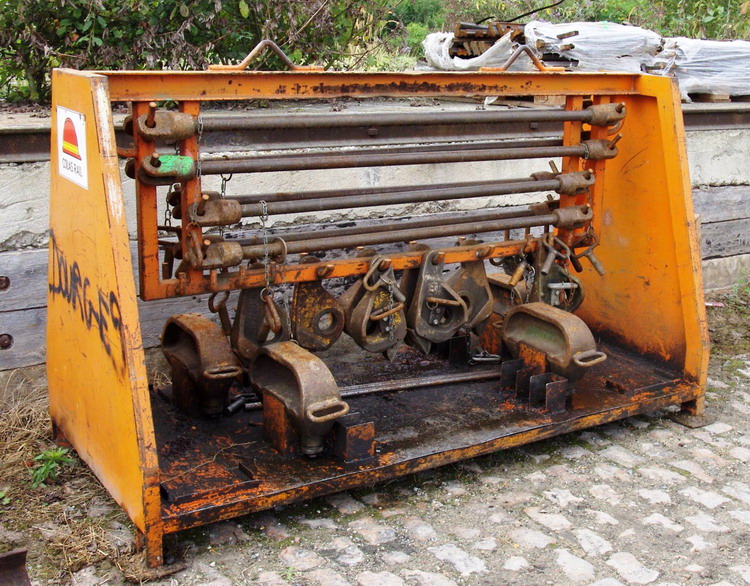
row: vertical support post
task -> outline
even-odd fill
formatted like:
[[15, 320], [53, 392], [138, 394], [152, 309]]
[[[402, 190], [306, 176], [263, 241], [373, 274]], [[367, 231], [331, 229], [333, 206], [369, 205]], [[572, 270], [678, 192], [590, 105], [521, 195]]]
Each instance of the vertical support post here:
[[140, 116], [149, 114], [149, 102], [134, 102], [132, 107], [133, 125], [133, 139], [136, 152], [135, 170], [137, 218], [139, 279], [140, 283], [140, 294], [143, 299], [149, 299], [156, 296], [156, 291], [151, 292], [148, 286], [151, 283], [158, 283], [160, 278], [160, 267], [157, 230], [158, 216], [157, 187], [144, 184], [138, 180], [138, 170], [143, 158], [152, 154], [155, 150], [155, 143], [142, 140], [137, 130], [137, 121]]

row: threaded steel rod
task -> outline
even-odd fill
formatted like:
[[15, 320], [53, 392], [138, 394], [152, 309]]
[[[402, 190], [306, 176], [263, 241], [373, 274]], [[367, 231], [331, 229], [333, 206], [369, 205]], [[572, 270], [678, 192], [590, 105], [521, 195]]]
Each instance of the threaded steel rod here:
[[[340, 228], [336, 227], [328, 229], [300, 232], [296, 231], [272, 235], [280, 237], [287, 243], [295, 241], [323, 237], [328, 232], [336, 236], [348, 236], [366, 233], [377, 233], [386, 232], [396, 229], [406, 229], [442, 226], [447, 223], [454, 224], [462, 224], [474, 222], [525, 217], [533, 213], [532, 208], [526, 207], [525, 208], [508, 210], [504, 209], [476, 210], [460, 213], [452, 213], [449, 218], [444, 214], [432, 214], [428, 216], [392, 222], [386, 222], [365, 226], [352, 226]], [[262, 244], [262, 236], [255, 236], [251, 238], [238, 239], [237, 242], [244, 246]]]
[[261, 216], [264, 211], [270, 215], [279, 214], [317, 212], [321, 211], [424, 202], [439, 200], [462, 199], [541, 191], [556, 190], [560, 187], [560, 179], [542, 181], [530, 180], [492, 185], [481, 185], [458, 188], [448, 187], [444, 188], [413, 190], [384, 194], [373, 197], [352, 196], [292, 201], [266, 202], [265, 211], [261, 204], [247, 204], [241, 206], [243, 217]]
[[[324, 198], [333, 198], [353, 196], [361, 196], [432, 190], [439, 188], [437, 185], [431, 184], [418, 185], [375, 187], [306, 191], [286, 192], [282, 191], [248, 195], [238, 195], [231, 198], [235, 200], [242, 205], [249, 204], [257, 204], [263, 201], [268, 202], [291, 201]], [[451, 188], [495, 186], [529, 180], [526, 176], [521, 178], [499, 179], [450, 183]]]
[[207, 160], [201, 162], [201, 171], [204, 175], [325, 169], [450, 163], [566, 157], [587, 157], [587, 148], [583, 145], [553, 147], [528, 147], [468, 150], [464, 149], [445, 152], [425, 152], [391, 153], [383, 148], [375, 152], [344, 154], [325, 154], [278, 156], [262, 156], [250, 158], [231, 158], [219, 160]]
[[269, 115], [238, 117], [206, 117], [203, 122], [204, 131], [222, 131], [268, 129], [311, 129], [335, 127], [353, 127], [368, 126], [373, 127], [410, 125], [421, 126], [531, 122], [554, 122], [575, 121], [590, 122], [593, 112], [588, 110], [536, 109], [527, 110], [481, 110], [454, 112], [410, 112], [406, 113], [394, 112], [355, 114], [327, 114]]
[[388, 232], [366, 233], [350, 236], [341, 236], [321, 237], [285, 243], [275, 239], [268, 243], [267, 251], [265, 245], [242, 246], [243, 258], [249, 260], [264, 258], [266, 252], [273, 257], [286, 253], [293, 254], [374, 245], [459, 235], [552, 225], [556, 225], [559, 217], [555, 214], [544, 214], [515, 218], [508, 218], [496, 220], [418, 228], [398, 229]]

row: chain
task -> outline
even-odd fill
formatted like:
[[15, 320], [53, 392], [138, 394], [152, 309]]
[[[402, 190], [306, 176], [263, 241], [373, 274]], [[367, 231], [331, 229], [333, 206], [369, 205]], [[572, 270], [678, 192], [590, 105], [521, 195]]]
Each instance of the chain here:
[[291, 310], [289, 302], [287, 296], [285, 295], [282, 300], [284, 308], [286, 315], [286, 324], [288, 332], [289, 340], [296, 343], [293, 332], [292, 327], [290, 313], [291, 315]]
[[264, 270], [265, 282], [267, 290], [271, 286], [270, 265], [270, 254], [268, 241], [267, 222], [269, 217], [267, 203], [263, 200], [259, 202], [260, 208], [260, 218], [264, 251]]
[[[201, 142], [204, 128], [202, 115], [199, 115], [197, 119], [198, 130], [197, 135], [197, 143], [198, 147], [200, 147]], [[198, 152], [196, 159], [196, 178], [200, 178], [202, 173], [201, 164], [200, 149], [201, 148], [197, 148]]]
[[232, 179], [233, 175], [234, 174], [230, 174], [227, 178], [222, 173], [221, 178], [220, 198], [225, 200], [226, 196], [226, 187], [228, 182]]
[[[220, 199], [226, 199], [227, 184], [232, 178], [234, 174], [230, 174], [227, 178], [222, 173], [221, 178]], [[223, 225], [219, 227], [219, 233], [222, 238], [224, 235], [224, 231], [225, 227]]]
[[[167, 202], [165, 207], [164, 218], [164, 225], [167, 226], [171, 226], [172, 224], [172, 213], [168, 202]], [[174, 186], [171, 188], [174, 189]], [[168, 199], [168, 194], [167, 197]]]
[[387, 319], [389, 328], [389, 341], [393, 342], [394, 336], [395, 315], [392, 311], [394, 307], [394, 302], [393, 287], [389, 282], [388, 286], [389, 302], [388, 310], [391, 312]]
[[536, 272], [533, 266], [529, 265], [528, 267], [528, 271], [525, 276], [526, 290], [527, 288], [526, 297], [526, 303], [528, 303], [530, 299], [531, 291], [534, 283]]

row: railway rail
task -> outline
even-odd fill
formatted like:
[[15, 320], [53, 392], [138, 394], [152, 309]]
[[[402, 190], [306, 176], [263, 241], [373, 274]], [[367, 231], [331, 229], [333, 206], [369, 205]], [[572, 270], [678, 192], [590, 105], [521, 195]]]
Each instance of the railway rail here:
[[[341, 112], [316, 113], [307, 117], [307, 123], [301, 125], [297, 118], [289, 118], [290, 122], [282, 128], [278, 127], [278, 118], [255, 112], [212, 112], [205, 115], [205, 127], [203, 133], [203, 152], [218, 153], [230, 150], [237, 145], [262, 145], [259, 151], [269, 151], [324, 148], [335, 146], [367, 146], [376, 137], [382, 145], [383, 138], [394, 145], [425, 143], [437, 145], [470, 141], [495, 141], [520, 137], [542, 139], [559, 134], [562, 124], [561, 120], [502, 122], [503, 114], [508, 111], [499, 108], [490, 115], [497, 117], [497, 125], [487, 123], [487, 111], [480, 118], [475, 110], [468, 109], [439, 111], [429, 106], [420, 106], [424, 111], [420, 125], [404, 122], [399, 116], [385, 117], [375, 112], [370, 115], [358, 113], [355, 117], [347, 111]], [[45, 162], [49, 160], [50, 146], [50, 129], [47, 124], [0, 127], [0, 164]], [[750, 103], [731, 103], [683, 104], [683, 119], [687, 131], [725, 130], [750, 128]], [[119, 123], [116, 129], [118, 144], [125, 144], [128, 138]], [[250, 120], [255, 122], [239, 125], [238, 120]], [[528, 112], [532, 118], [535, 111], [529, 107]], [[263, 121], [273, 120], [273, 127]]]

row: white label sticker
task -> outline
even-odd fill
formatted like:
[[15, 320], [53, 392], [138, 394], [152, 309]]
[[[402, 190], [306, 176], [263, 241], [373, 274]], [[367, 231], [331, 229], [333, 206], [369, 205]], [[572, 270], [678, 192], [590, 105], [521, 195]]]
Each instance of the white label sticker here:
[[85, 189], [88, 189], [88, 177], [85, 115], [58, 105], [57, 110], [58, 163], [59, 174]]

